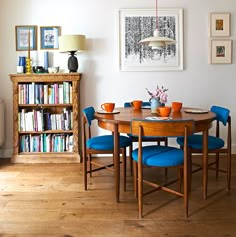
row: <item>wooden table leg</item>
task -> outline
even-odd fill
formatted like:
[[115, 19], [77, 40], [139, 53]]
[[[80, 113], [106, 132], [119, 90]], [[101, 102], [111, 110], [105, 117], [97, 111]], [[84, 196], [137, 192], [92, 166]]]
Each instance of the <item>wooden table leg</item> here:
[[120, 186], [120, 148], [119, 139], [118, 124], [114, 124], [114, 134], [113, 132], [114, 140], [114, 157], [115, 175], [115, 183], [116, 197], [116, 201], [119, 202]]
[[203, 199], [207, 200], [207, 189], [208, 173], [208, 129], [204, 131], [203, 132]]

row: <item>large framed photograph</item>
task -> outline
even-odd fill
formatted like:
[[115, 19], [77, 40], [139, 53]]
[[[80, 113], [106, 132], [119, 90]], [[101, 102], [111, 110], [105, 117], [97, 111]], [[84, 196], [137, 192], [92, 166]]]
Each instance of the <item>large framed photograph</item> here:
[[40, 35], [41, 49], [57, 49], [59, 48], [59, 44], [58, 40], [61, 33], [61, 27], [59, 26], [41, 26], [40, 29]]
[[212, 64], [231, 64], [232, 62], [232, 40], [225, 39], [219, 40], [212, 39], [211, 41], [210, 39], [209, 52], [209, 63]]
[[[119, 67], [121, 71], [174, 71], [183, 70], [183, 9], [158, 9], [158, 16], [157, 18], [155, 9], [121, 9], [119, 12]], [[160, 49], [153, 49], [147, 45], [139, 44], [139, 41], [145, 38], [153, 36], [153, 33], [157, 26], [156, 21], [158, 17], [158, 29], [161, 36], [170, 38], [176, 41], [176, 43]]]
[[210, 13], [209, 16], [209, 36], [212, 37], [229, 37], [230, 35], [230, 13]]
[[37, 26], [35, 25], [19, 25], [15, 26], [15, 31], [16, 47], [16, 51], [27, 51], [29, 48], [30, 46], [30, 50], [37, 50]]

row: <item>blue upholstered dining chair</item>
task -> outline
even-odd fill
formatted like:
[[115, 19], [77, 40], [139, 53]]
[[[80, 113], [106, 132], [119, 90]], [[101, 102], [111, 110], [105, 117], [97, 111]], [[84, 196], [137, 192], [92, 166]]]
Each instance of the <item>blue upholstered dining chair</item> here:
[[[92, 155], [103, 154], [113, 154], [114, 148], [114, 139], [112, 134], [110, 135], [92, 136], [91, 128], [93, 120], [95, 119], [94, 115], [95, 111], [93, 107], [88, 107], [83, 109], [82, 124], [82, 156], [83, 160], [84, 178], [84, 189], [87, 190], [87, 176], [89, 173], [91, 178], [92, 173], [103, 169], [107, 169], [113, 171], [114, 163], [114, 159], [110, 157], [104, 157], [104, 159], [111, 159], [112, 162], [105, 164], [100, 161], [102, 159], [97, 159]], [[120, 136], [120, 151], [122, 155], [123, 173], [123, 177], [124, 191], [126, 191], [126, 147], [132, 147], [132, 141], [129, 137], [125, 136]]]
[[[229, 109], [217, 106], [212, 106], [210, 110], [216, 114], [215, 135], [208, 135], [208, 153], [215, 154], [215, 160], [207, 165], [210, 169], [214, 165], [215, 165], [214, 169], [216, 170], [216, 178], [219, 172], [223, 172], [227, 174], [227, 190], [230, 190], [231, 182], [231, 122], [230, 111]], [[188, 138], [188, 146], [190, 149], [191, 158], [193, 153], [202, 153], [203, 147], [203, 135], [199, 134], [194, 134]], [[226, 155], [227, 164], [225, 169], [219, 169], [219, 158], [222, 153]], [[227, 127], [226, 137], [228, 143], [225, 143], [224, 138], [220, 136], [220, 132], [223, 128], [219, 129], [221, 124]], [[177, 143], [182, 147], [184, 143], [184, 139], [181, 137], [177, 138]], [[202, 169], [202, 165], [196, 169], [192, 171], [192, 173], [196, 172]], [[193, 165], [200, 165], [193, 163]]]
[[[155, 191], [162, 190], [184, 198], [185, 216], [188, 217], [188, 184], [189, 178], [187, 142], [189, 136], [193, 134], [195, 125], [193, 120], [161, 120], [157, 121], [139, 120], [133, 120], [131, 123], [131, 134], [137, 136], [138, 136], [138, 148], [132, 151], [132, 157], [134, 161], [134, 165], [138, 167], [138, 172], [134, 174], [136, 190], [138, 195], [138, 201], [139, 217], [143, 218], [143, 197]], [[152, 182], [149, 171], [148, 179], [144, 176], [143, 167], [148, 168], [156, 167], [163, 168], [178, 168], [179, 174], [178, 179], [172, 180], [168, 180], [168, 183], [160, 184]], [[169, 146], [153, 145], [143, 146], [143, 138], [146, 136], [154, 136], [154, 135], [162, 137], [170, 137], [183, 136], [184, 140], [184, 144], [183, 149]], [[184, 182], [183, 192], [180, 185], [178, 190], [172, 186], [169, 189], [168, 185], [172, 184], [177, 181], [181, 184], [182, 178]], [[151, 186], [151, 190], [144, 189], [144, 184]]]
[[[147, 142], [157, 142], [158, 145], [160, 145], [160, 143], [164, 143], [167, 147], [168, 143], [168, 138], [166, 137], [151, 136], [147, 136], [143, 138], [143, 143], [144, 141]], [[138, 140], [138, 136], [133, 135], [129, 133], [130, 134], [126, 134], [132, 139], [133, 142], [137, 142]], [[150, 102], [144, 101], [142, 104], [143, 107], [149, 108], [150, 106]], [[125, 102], [124, 105], [125, 108], [127, 108], [131, 107], [131, 102]], [[131, 173], [132, 171], [132, 160], [130, 160], [130, 161]], [[167, 176], [167, 170], [166, 168], [165, 173]], [[131, 154], [131, 151], [130, 152]]]

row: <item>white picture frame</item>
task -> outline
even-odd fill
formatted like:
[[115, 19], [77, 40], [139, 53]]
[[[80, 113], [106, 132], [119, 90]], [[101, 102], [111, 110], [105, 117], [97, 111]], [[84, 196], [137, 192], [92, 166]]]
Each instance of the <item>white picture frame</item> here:
[[230, 13], [225, 12], [221, 13], [219, 12], [209, 13], [209, 36], [212, 37], [229, 37], [231, 33], [230, 29], [231, 27], [231, 17]]
[[211, 39], [209, 44], [209, 63], [212, 64], [231, 64], [232, 62], [232, 40], [228, 39]]
[[141, 39], [152, 36], [156, 26], [155, 22], [156, 20], [156, 13], [155, 9], [121, 9], [119, 12], [119, 67], [120, 71], [178, 71], [183, 70], [183, 9], [158, 9], [158, 29], [160, 32], [161, 36], [167, 36], [165, 33], [164, 26], [159, 23], [165, 22], [173, 28], [169, 29], [173, 35], [173, 39], [176, 40], [176, 44], [172, 45], [168, 45], [164, 51], [158, 50], [152, 50], [148, 45], [139, 45], [138, 43]]

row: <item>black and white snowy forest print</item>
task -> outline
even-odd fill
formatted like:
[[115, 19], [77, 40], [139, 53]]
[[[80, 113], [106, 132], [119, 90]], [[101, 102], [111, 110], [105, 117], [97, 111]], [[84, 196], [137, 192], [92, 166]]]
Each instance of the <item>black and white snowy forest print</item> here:
[[[177, 14], [170, 15], [172, 14], [158, 16], [158, 24], [157, 24], [155, 15], [151, 16], [146, 15], [142, 16], [142, 15], [129, 14], [125, 14], [121, 23], [124, 26], [121, 26], [121, 36], [122, 34], [121, 43], [121, 66], [129, 70], [136, 69], [137, 71], [146, 70], [177, 70], [180, 66], [180, 53], [179, 46], [180, 48], [179, 25], [178, 27], [179, 21]], [[161, 37], [167, 37], [175, 40], [178, 42], [176, 44], [168, 45], [164, 48], [160, 49], [153, 49], [147, 45], [139, 44], [137, 43], [141, 40], [153, 36], [153, 33], [157, 26]]]

